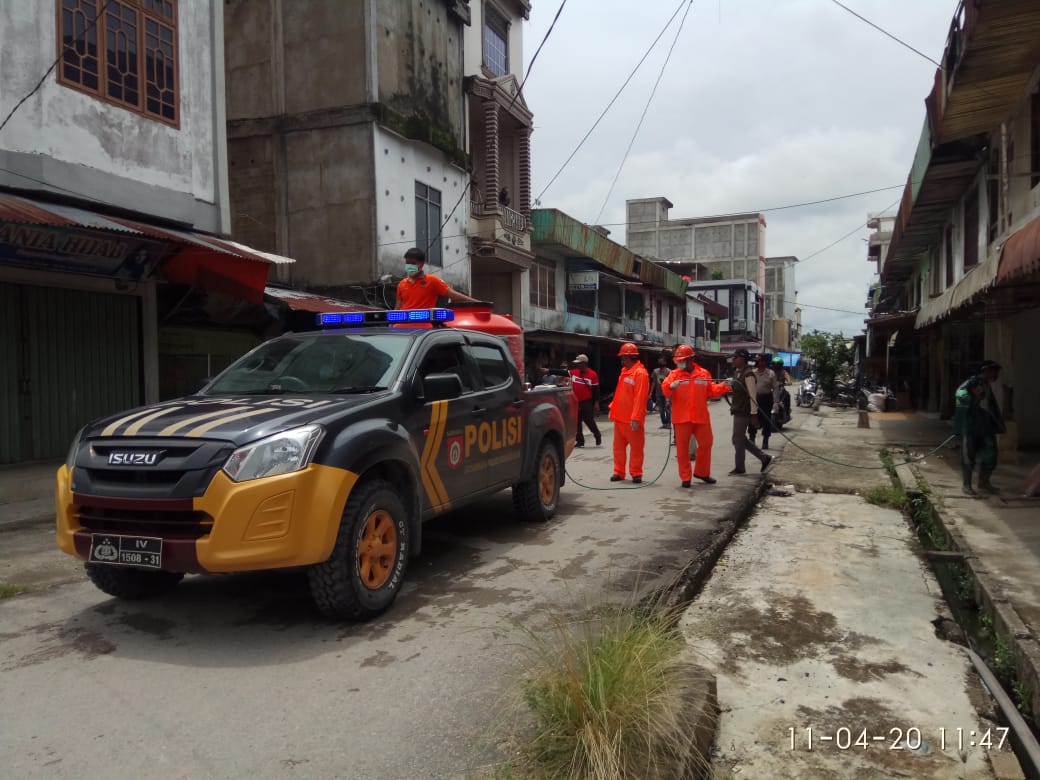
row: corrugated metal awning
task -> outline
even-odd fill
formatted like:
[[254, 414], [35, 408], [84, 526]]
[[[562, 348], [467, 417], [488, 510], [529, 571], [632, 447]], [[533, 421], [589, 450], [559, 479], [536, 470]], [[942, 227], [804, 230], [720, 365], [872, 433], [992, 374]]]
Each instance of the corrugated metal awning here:
[[1002, 284], [1008, 283], [1032, 273], [1040, 272], [1040, 217], [1036, 217], [1010, 236], [1004, 245], [997, 274], [997, 283]]
[[921, 329], [948, 317], [959, 309], [972, 303], [983, 293], [992, 287], [995, 282], [1000, 252], [991, 252], [985, 261], [974, 267], [954, 285], [950, 287], [940, 295], [924, 303], [918, 313], [915, 322], [915, 329]]
[[281, 301], [291, 310], [317, 313], [326, 312], [332, 313], [341, 312], [377, 311], [379, 308], [340, 300], [293, 289], [269, 286], [263, 291], [267, 296]]
[[190, 230], [161, 226], [64, 204], [59, 204], [0, 192], [0, 223], [90, 231], [131, 237], [157, 239], [170, 248], [161, 265], [160, 275], [168, 281], [219, 291], [256, 303], [261, 302], [268, 270], [271, 264], [286, 264], [294, 261], [290, 258], [260, 251], [230, 240]]

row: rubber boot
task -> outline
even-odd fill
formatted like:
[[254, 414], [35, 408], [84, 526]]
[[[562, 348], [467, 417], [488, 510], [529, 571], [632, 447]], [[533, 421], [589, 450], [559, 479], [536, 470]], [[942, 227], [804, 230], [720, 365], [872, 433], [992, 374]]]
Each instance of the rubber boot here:
[[979, 489], [990, 494], [998, 494], [1000, 490], [991, 483], [990, 479], [993, 469], [981, 470], [980, 468]]
[[962, 463], [963, 487], [963, 492], [967, 495], [976, 495], [975, 491], [972, 486], [973, 466], [963, 465]]

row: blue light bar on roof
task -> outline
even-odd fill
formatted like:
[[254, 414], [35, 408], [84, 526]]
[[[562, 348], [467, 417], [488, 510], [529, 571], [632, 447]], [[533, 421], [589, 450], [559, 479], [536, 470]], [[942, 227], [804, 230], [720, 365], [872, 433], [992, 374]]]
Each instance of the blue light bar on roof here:
[[454, 310], [442, 308], [428, 309], [398, 310], [355, 312], [336, 312], [318, 313], [317, 318], [317, 324], [322, 327], [329, 327], [355, 325], [372, 325], [392, 323], [446, 322], [454, 320]]

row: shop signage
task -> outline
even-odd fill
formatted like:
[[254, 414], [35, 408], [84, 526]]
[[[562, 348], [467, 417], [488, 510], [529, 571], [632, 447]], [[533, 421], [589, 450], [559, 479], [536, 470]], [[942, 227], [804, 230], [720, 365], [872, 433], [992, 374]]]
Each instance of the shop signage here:
[[27, 225], [18, 223], [0, 222], [0, 262], [24, 266], [42, 270], [52, 270], [139, 280], [149, 276], [161, 257], [162, 243], [129, 235], [125, 236], [46, 225]]
[[568, 291], [593, 291], [598, 290], [599, 284], [599, 272], [595, 271], [587, 271], [583, 272], [573, 272], [568, 274]]

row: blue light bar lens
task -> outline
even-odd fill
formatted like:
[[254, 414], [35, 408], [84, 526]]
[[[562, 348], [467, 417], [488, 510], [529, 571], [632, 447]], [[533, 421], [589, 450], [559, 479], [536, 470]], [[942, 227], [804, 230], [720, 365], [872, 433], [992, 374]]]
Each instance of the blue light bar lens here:
[[448, 322], [455, 319], [455, 313], [453, 309], [439, 308], [432, 309], [398, 310], [354, 312], [337, 312], [319, 313], [316, 317], [318, 325], [322, 327], [345, 325], [377, 324], [390, 323]]

